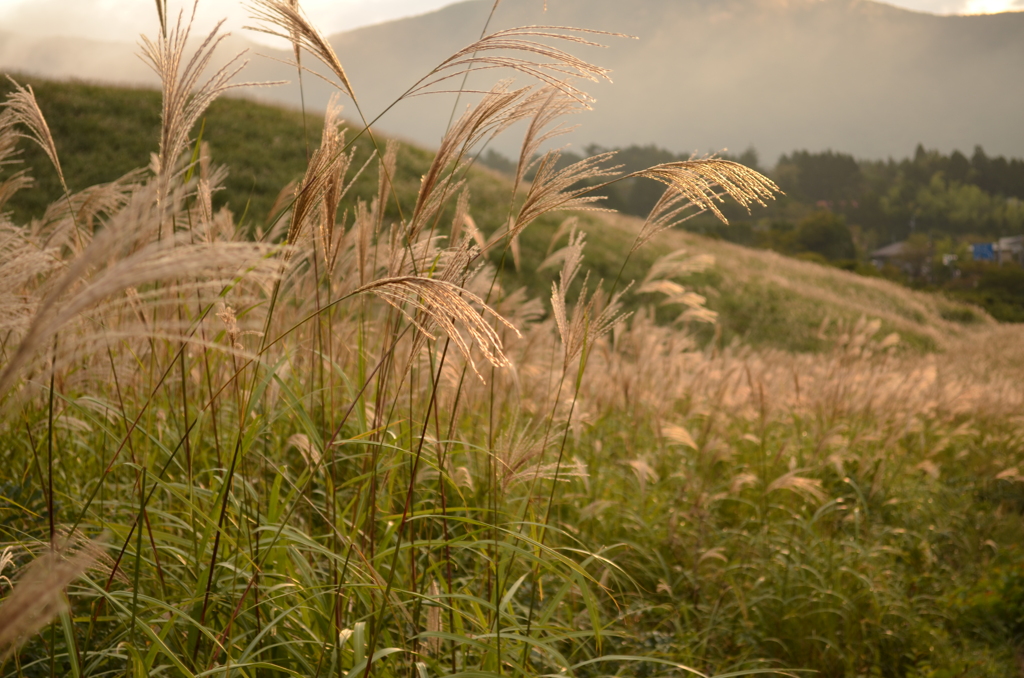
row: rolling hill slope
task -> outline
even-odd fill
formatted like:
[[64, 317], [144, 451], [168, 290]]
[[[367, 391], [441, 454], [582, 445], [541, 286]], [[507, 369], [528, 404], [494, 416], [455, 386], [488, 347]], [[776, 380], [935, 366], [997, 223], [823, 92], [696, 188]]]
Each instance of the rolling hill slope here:
[[[721, 316], [718, 328], [695, 326], [691, 328], [707, 339], [812, 352], [828, 344], [818, 331], [824, 320], [852, 323], [862, 316], [881, 319], [884, 332], [898, 331], [917, 350], [941, 350], [976, 330], [995, 324], [983, 311], [888, 282], [680, 231], [670, 231], [640, 251], [624, 272], [624, 279], [640, 280], [656, 257], [678, 249], [715, 256], [716, 266], [688, 281]], [[47, 115], [72, 190], [111, 180], [148, 162], [148, 154], [155, 149], [159, 118], [159, 95], [152, 91], [31, 80], [43, 111]], [[210, 144], [214, 161], [228, 166], [230, 173], [218, 200], [253, 228], [264, 225], [271, 205], [286, 183], [301, 176], [305, 161], [301, 115], [293, 111], [229, 99], [216, 102], [207, 115], [203, 136]], [[588, 236], [587, 261], [595, 277], [613, 279], [641, 221], [630, 217], [589, 213], [580, 216]], [[550, 249], [562, 216], [540, 220], [523, 234], [523, 270], [517, 273], [509, 265], [508, 274], [543, 300], [550, 294], [550, 273], [536, 270]], [[16, 223], [40, 215], [49, 202], [60, 199], [60, 187], [44, 155], [29, 144], [24, 144], [26, 162], [39, 184], [19, 194], [8, 206]], [[483, 231], [490, 232], [502, 222], [509, 188], [506, 179], [482, 168], [469, 173], [472, 215]], [[415, 198], [419, 178], [428, 166], [431, 154], [422, 148], [406, 146], [402, 149], [396, 184], [406, 211]], [[355, 199], [375, 192], [376, 180], [371, 171], [360, 178], [341, 210], [350, 210]], [[318, 130], [323, 121], [314, 117], [308, 121], [309, 129]], [[364, 146], [357, 157], [367, 158], [370, 150]], [[318, 132], [311, 134], [311, 145], [318, 142]], [[392, 206], [391, 217], [397, 219], [398, 211]], [[0, 85], [0, 96], [9, 85]]]

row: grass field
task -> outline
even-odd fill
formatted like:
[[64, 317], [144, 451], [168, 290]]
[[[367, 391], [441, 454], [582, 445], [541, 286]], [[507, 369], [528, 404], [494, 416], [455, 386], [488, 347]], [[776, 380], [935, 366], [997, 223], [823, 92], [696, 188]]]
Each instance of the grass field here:
[[[5, 676], [206, 675], [282, 676], [719, 675], [813, 670], [824, 676], [1018, 676], [1024, 630], [1024, 447], [1022, 334], [973, 308], [878, 281], [666, 228], [722, 191], [742, 203], [768, 198], [773, 185], [749, 170], [713, 159], [651, 168], [668, 188], [660, 219], [639, 220], [575, 211], [589, 206], [576, 182], [605, 172], [587, 163], [519, 185], [464, 165], [489, 137], [514, 119], [533, 123], [536, 140], [578, 103], [567, 84], [519, 90], [499, 84], [451, 127], [436, 155], [369, 138], [332, 115], [312, 119], [308, 162], [300, 114], [222, 98], [217, 79], [188, 98], [188, 71], [156, 93], [37, 82], [36, 95], [11, 85], [0, 123], [0, 152], [7, 161], [20, 141], [38, 184], [25, 187], [12, 163], [1, 176], [0, 255], [0, 566], [0, 672]], [[263, 21], [332, 61], [287, 2], [265, 1]], [[172, 29], [150, 49], [158, 70], [174, 63], [181, 48]], [[596, 67], [548, 52], [566, 68], [599, 77]], [[338, 90], [352, 94], [339, 65]], [[487, 37], [464, 58], [491, 48]]]

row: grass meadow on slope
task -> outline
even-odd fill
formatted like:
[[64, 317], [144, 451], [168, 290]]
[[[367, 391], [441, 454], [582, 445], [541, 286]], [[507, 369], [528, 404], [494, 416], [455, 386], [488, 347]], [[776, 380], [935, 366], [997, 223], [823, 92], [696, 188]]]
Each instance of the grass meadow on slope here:
[[[818, 351], [827, 346], [819, 330], [825, 320], [854, 322], [863, 315], [883, 319], [885, 330], [900, 332], [904, 345], [924, 352], [944, 348], [947, 337], [960, 336], [965, 329], [992, 323], [979, 309], [931, 295], [912, 292], [883, 280], [871, 280], [676, 230], [659, 236], [629, 259], [621, 278], [640, 281], [656, 258], [680, 249], [714, 256], [714, 264], [688, 278], [718, 315], [718, 326], [690, 326], [703, 344], [715, 337], [724, 346], [736, 339], [748, 345], [800, 351]], [[306, 136], [314, 149], [319, 143], [324, 118], [309, 114], [304, 127], [302, 113], [223, 96], [211, 104], [198, 125], [213, 157], [228, 170], [221, 189], [212, 194], [213, 209], [228, 207], [244, 230], [265, 229], [283, 188], [302, 177], [306, 164]], [[142, 158], [157, 150], [160, 124], [160, 96], [157, 92], [17, 77], [18, 81], [32, 86], [46, 117], [57, 148], [61, 149], [63, 169], [71, 189], [113, 181], [137, 166]], [[583, 212], [575, 216], [588, 234], [587, 263], [594, 276], [612, 280], [618, 275], [623, 251], [629, 248], [641, 223], [633, 218]], [[13, 194], [5, 206], [15, 223], [25, 223], [63, 195], [60, 182], [42, 149], [24, 145], [21, 158], [35, 181], [32, 189]], [[472, 218], [483, 234], [491, 235], [503, 224], [511, 184], [504, 178], [474, 167], [467, 174]], [[415, 202], [420, 177], [428, 170], [432, 156], [418, 147], [403, 145], [396, 164], [395, 193], [402, 203]], [[566, 215], [544, 214], [520, 237], [523, 261], [542, 262], [555, 245], [564, 244], [568, 234], [563, 230], [557, 243], [551, 243]], [[530, 265], [517, 269], [507, 256], [502, 271], [512, 287], [524, 285], [531, 296], [544, 297], [549, 291], [550, 275]], [[358, 199], [366, 200], [377, 192], [375, 174], [368, 170], [359, 175], [340, 202], [339, 215], [352, 212]], [[357, 166], [371, 157], [372, 147], [364, 138], [354, 142]], [[400, 218], [393, 200], [384, 211], [389, 219]], [[502, 264], [501, 251], [492, 251], [492, 264]], [[0, 93], [6, 95], [14, 85], [0, 81]], [[639, 299], [625, 299], [625, 304], [634, 309]], [[662, 310], [662, 320], [675, 317]]]
[[[524, 82], [500, 82], [458, 114], [435, 155], [403, 147], [327, 112], [305, 146], [302, 115], [225, 99], [235, 66], [201, 75], [217, 39], [185, 54], [184, 28], [163, 18], [144, 53], [164, 79], [161, 94], [39, 82], [35, 92], [12, 82], [0, 118], [0, 552], [0, 673], [4, 676], [431, 676], [780, 675], [807, 669], [825, 676], [1005, 676], [1017, 671], [1024, 593], [1020, 514], [1024, 509], [1024, 371], [1018, 331], [941, 299], [683, 235], [671, 227], [694, 211], [716, 211], [718, 194], [754, 206], [776, 190], [769, 180], [734, 163], [712, 158], [656, 166], [638, 174], [665, 185], [665, 197], [646, 221], [596, 214], [580, 180], [620, 176], [591, 159], [556, 171], [557, 152], [542, 151], [563, 117], [590, 102], [577, 84], [606, 74], [568, 53], [578, 40], [613, 39], [578, 31], [532, 28], [488, 34], [428, 74], [425, 84], [500, 60]], [[285, 0], [257, 0], [257, 19], [325, 63], [361, 118], [343, 67], [304, 16]], [[468, 166], [488, 138], [519, 122], [527, 128], [518, 176], [537, 163], [534, 181], [507, 182]], [[37, 184], [31, 184], [17, 150], [24, 148]]]

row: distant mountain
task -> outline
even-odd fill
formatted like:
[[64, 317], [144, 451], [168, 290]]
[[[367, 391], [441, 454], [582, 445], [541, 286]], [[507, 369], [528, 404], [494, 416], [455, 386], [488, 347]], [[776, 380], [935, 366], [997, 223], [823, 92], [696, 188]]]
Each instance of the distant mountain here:
[[[961, 17], [917, 13], [866, 0], [632, 0], [549, 0], [546, 14], [541, 0], [504, 0], [490, 28], [537, 24], [583, 27], [636, 35], [639, 40], [600, 36], [609, 49], [583, 48], [572, 51], [613, 71], [614, 84], [591, 84], [586, 89], [598, 99], [593, 111], [577, 118], [582, 127], [572, 140], [579, 147], [593, 142], [606, 146], [653, 143], [676, 151], [729, 149], [735, 153], [753, 144], [769, 164], [781, 153], [800, 148], [814, 150], [837, 149], [863, 157], [906, 156], [919, 142], [930, 148], [971, 150], [978, 143], [990, 153], [1024, 156], [1024, 86], [1024, 13]], [[432, 13], [365, 28], [331, 37], [368, 117], [373, 117], [436, 63], [478, 37], [492, 5], [491, 0], [471, 0]], [[40, 51], [45, 59], [26, 61], [18, 50], [0, 44], [0, 66], [44, 74], [139, 81], [137, 69], [121, 76], [113, 58], [101, 73], [80, 71], [90, 58], [78, 44], [68, 44], [66, 58], [59, 44]], [[380, 127], [424, 144], [435, 145], [452, 111], [453, 97], [440, 95], [403, 102], [382, 119]], [[258, 57], [245, 77], [251, 80], [295, 78], [292, 68]], [[305, 82], [307, 104], [323, 109], [331, 87], [310, 76]], [[258, 90], [253, 96], [296, 104], [296, 86]], [[259, 47], [252, 51], [285, 60], [289, 54]], [[516, 145], [511, 137], [497, 147], [508, 152]]]

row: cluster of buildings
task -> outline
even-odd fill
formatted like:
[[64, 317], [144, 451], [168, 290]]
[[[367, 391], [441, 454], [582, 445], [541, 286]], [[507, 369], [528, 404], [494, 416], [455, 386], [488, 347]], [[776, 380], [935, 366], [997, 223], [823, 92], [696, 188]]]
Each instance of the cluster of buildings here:
[[[1024, 266], [1024, 236], [1001, 237], [998, 241], [971, 245], [971, 253], [973, 261], [988, 261], [1002, 264], [1011, 262]], [[891, 264], [904, 269], [911, 267], [916, 269], [922, 266], [927, 266], [930, 259], [927, 253], [921, 252], [907, 241], [900, 241], [871, 252], [871, 261], [878, 269], [887, 264]], [[943, 264], [947, 266], [958, 260], [956, 255], [948, 254], [943, 256]]]

